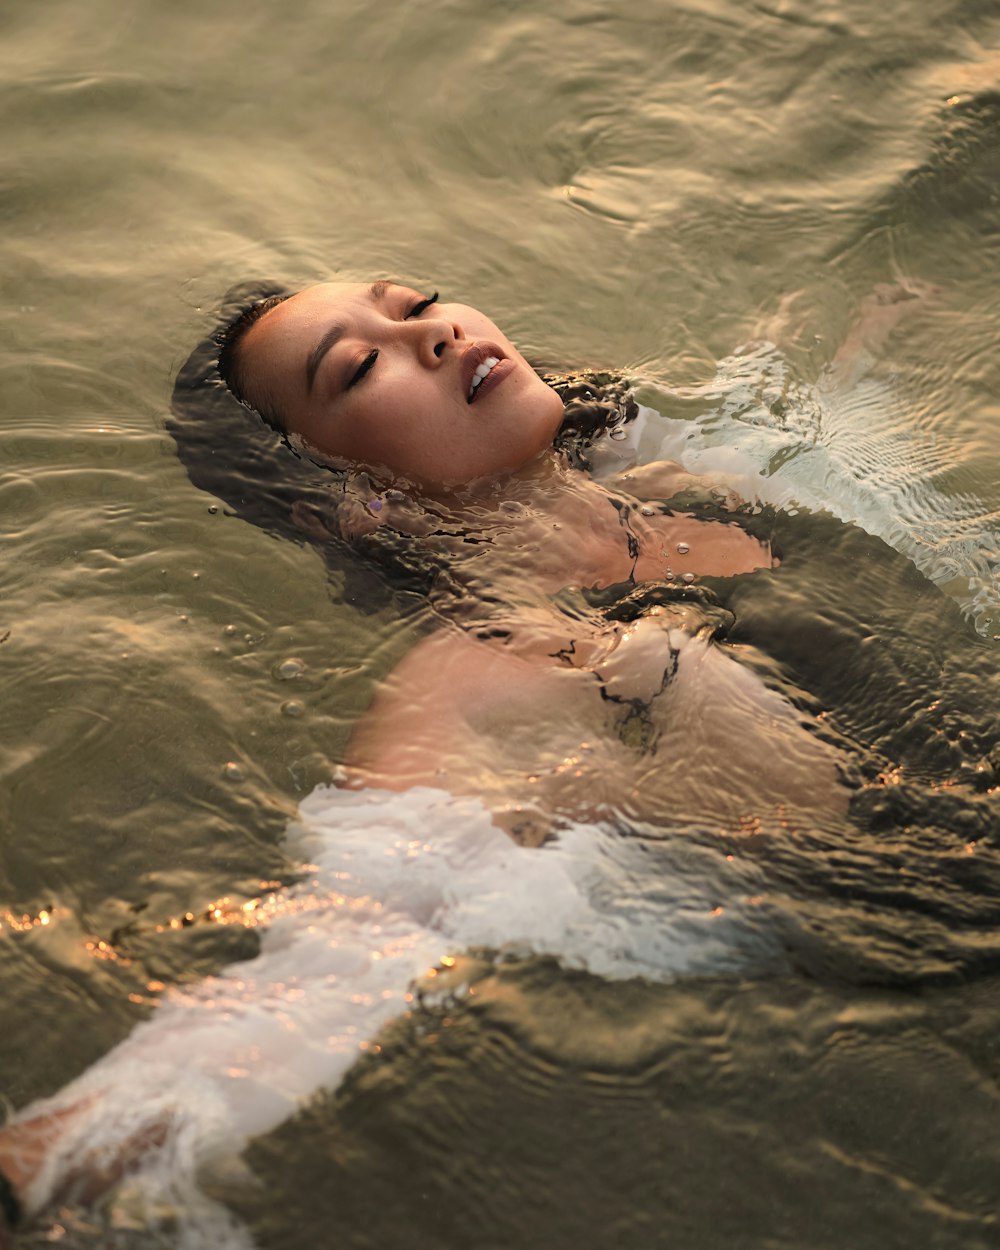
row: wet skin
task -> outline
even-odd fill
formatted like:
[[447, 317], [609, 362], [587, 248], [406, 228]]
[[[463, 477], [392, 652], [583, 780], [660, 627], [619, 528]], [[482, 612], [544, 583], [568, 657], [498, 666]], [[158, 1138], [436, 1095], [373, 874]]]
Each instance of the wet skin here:
[[[467, 484], [476, 479], [519, 468], [550, 446], [564, 414], [562, 403], [495, 324], [481, 312], [461, 304], [430, 302], [428, 296], [398, 284], [378, 282], [370, 285], [329, 283], [306, 289], [268, 312], [246, 335], [241, 356], [249, 399], [279, 412], [290, 434], [299, 435], [313, 450], [370, 468], [389, 480], [406, 480], [430, 491]], [[471, 394], [470, 388], [476, 367], [492, 358], [500, 361]]]
[[[638, 559], [630, 553], [620, 514], [611, 508], [608, 492], [579, 473], [560, 468], [554, 455], [544, 458], [563, 419], [563, 403], [489, 317], [469, 306], [439, 302], [406, 286], [381, 281], [370, 284], [325, 283], [302, 291], [269, 311], [246, 335], [240, 355], [249, 400], [280, 414], [290, 435], [303, 439], [308, 450], [369, 471], [383, 483], [413, 484], [427, 494], [466, 495], [476, 485], [521, 470], [536, 483], [535, 502], [510, 536], [522, 565], [537, 542], [541, 577], [553, 586], [656, 579], [668, 572], [678, 542], [692, 543], [692, 556], [677, 566], [677, 574], [729, 575], [771, 566], [770, 552], [737, 527], [666, 514], [648, 518], [635, 508], [628, 527], [639, 544]], [[470, 391], [476, 368], [495, 359], [500, 362]], [[376, 525], [370, 513], [352, 523], [352, 530]], [[388, 508], [379, 519], [390, 521]]]
[[[380, 282], [370, 285], [325, 284], [308, 289], [272, 309], [249, 331], [243, 346], [250, 396], [280, 413], [290, 431], [315, 451], [368, 470], [381, 484], [403, 481], [438, 497], [437, 518], [444, 498], [457, 531], [490, 532], [490, 542], [473, 546], [478, 581], [496, 595], [509, 581], [512, 603], [531, 582], [549, 594], [569, 585], [598, 586], [695, 574], [734, 575], [772, 566], [770, 551], [739, 527], [633, 504], [564, 463], [550, 448], [563, 416], [562, 403], [494, 323], [470, 306], [438, 303], [408, 287]], [[600, 663], [582, 657], [607, 651], [609, 640], [565, 635], [566, 623], [556, 611], [546, 623], [504, 616], [503, 643], [475, 643], [448, 629], [416, 648], [389, 679], [397, 699], [382, 694], [357, 728], [349, 756], [358, 776], [396, 789], [424, 783], [482, 795], [511, 770], [499, 745], [517, 741], [534, 759], [526, 773], [549, 773], [538, 762], [543, 711], [556, 714], [556, 728], [587, 726], [605, 766], [597, 774], [616, 779], [602, 806], [621, 809], [650, 760], [622, 747]], [[615, 646], [615, 684], [650, 684], [641, 673], [651, 664], [656, 685], [663, 681], [663, 657], [674, 653], [665, 630], [648, 624], [626, 632]], [[746, 800], [772, 806], [803, 788], [784, 775], [743, 794], [735, 809], [719, 802], [717, 786], [689, 799], [730, 820]], [[391, 492], [358, 506], [349, 522], [351, 537], [384, 524], [407, 528]], [[714, 655], [698, 666], [686, 658], [684, 689], [735, 681], [740, 671]], [[510, 734], [510, 694], [523, 685], [532, 734]], [[558, 768], [544, 789], [543, 806], [575, 810], [567, 797], [556, 799]], [[492, 365], [484, 380], [473, 389], [476, 366]], [[679, 695], [669, 701], [676, 725]], [[557, 656], [577, 657], [569, 669]], [[666, 474], [675, 488], [676, 465]], [[562, 778], [579, 793], [575, 777]]]

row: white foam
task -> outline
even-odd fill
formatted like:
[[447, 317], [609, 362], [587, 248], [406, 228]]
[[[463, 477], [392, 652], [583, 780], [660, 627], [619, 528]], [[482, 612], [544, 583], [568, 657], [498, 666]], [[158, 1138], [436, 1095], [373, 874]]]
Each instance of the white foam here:
[[123, 1143], [166, 1134], [163, 1144], [145, 1151], [137, 1185], [150, 1204], [170, 1201], [180, 1215], [176, 1244], [190, 1246], [244, 1245], [244, 1232], [196, 1191], [196, 1172], [206, 1162], [238, 1152], [249, 1138], [277, 1125], [317, 1088], [332, 1089], [385, 1022], [408, 1008], [410, 987], [445, 956], [471, 949], [553, 955], [565, 965], [609, 978], [668, 979], [682, 973], [773, 967], [782, 960], [776, 943], [755, 931], [742, 897], [755, 883], [717, 855], [681, 843], [672, 858], [650, 853], [639, 842], [590, 825], [568, 829], [543, 849], [520, 848], [493, 826], [481, 802], [432, 790], [350, 792], [321, 787], [305, 800], [289, 834], [289, 849], [316, 868], [300, 885], [272, 897], [260, 955], [175, 995], [120, 1046], [48, 1103], [25, 1112], [76, 1108], [31, 1195], [32, 1205], [44, 1206], [82, 1159], [117, 1158]]
[[800, 508], [828, 512], [867, 531], [909, 558], [925, 575], [955, 597], [982, 633], [992, 633], [1000, 614], [1000, 530], [984, 502], [972, 494], [937, 485], [962, 475], [965, 450], [941, 431], [915, 429], [911, 405], [891, 373], [864, 375], [845, 387], [831, 370], [812, 387], [796, 380], [783, 354], [770, 342], [749, 343], [719, 363], [712, 383], [676, 392], [683, 400], [704, 404], [694, 419], [669, 418], [643, 406], [623, 441], [603, 443], [598, 456], [600, 472], [620, 472], [625, 462], [643, 464], [662, 459], [678, 462], [689, 472], [727, 485], [748, 500], [758, 499], [779, 509]]

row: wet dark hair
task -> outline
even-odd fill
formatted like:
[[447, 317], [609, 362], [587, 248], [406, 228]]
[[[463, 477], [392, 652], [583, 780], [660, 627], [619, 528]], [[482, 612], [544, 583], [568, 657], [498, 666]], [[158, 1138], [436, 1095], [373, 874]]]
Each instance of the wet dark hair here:
[[[447, 529], [447, 518], [435, 514], [433, 505], [409, 501], [401, 492], [392, 492], [395, 524], [390, 521], [358, 531], [351, 518], [368, 511], [377, 492], [365, 474], [314, 462], [294, 449], [287, 440], [280, 414], [250, 405], [240, 366], [240, 347], [249, 329], [293, 292], [278, 282], [258, 282], [238, 285], [223, 299], [218, 327], [193, 350], [176, 377], [167, 425], [192, 483], [224, 503], [228, 511], [278, 537], [339, 550], [338, 566], [357, 582], [362, 564], [378, 569], [391, 587], [425, 593], [448, 586], [459, 593], [452, 576], [456, 552], [476, 539]], [[610, 373], [539, 373], [562, 397], [566, 415], [553, 443], [574, 467], [588, 468], [588, 450], [598, 436], [632, 420], [637, 410], [625, 379]]]
[[292, 292], [281, 292], [259, 299], [242, 309], [238, 316], [223, 327], [214, 337], [218, 347], [217, 371], [227, 388], [240, 403], [260, 416], [268, 426], [280, 432], [287, 430], [284, 419], [274, 406], [262, 395], [255, 396], [252, 401], [249, 397], [245, 369], [241, 359], [244, 340], [247, 333], [260, 319], [275, 307], [291, 297]]

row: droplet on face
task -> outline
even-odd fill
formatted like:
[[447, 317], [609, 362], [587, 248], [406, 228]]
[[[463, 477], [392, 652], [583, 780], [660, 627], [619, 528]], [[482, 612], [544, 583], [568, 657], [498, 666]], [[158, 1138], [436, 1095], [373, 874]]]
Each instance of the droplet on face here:
[[281, 711], [284, 716], [291, 718], [299, 718], [303, 716], [305, 712], [305, 705], [299, 700], [292, 700], [285, 701], [281, 706]]
[[244, 770], [237, 762], [229, 761], [224, 766], [223, 771], [223, 775], [226, 780], [236, 782], [244, 780], [245, 775]]
[[689, 584], [694, 582], [695, 578], [695, 574], [687, 572], [682, 575], [684, 582]]
[[640, 512], [642, 516], [649, 517], [654, 515], [654, 508], [649, 505], [641, 505]]
[[690, 548], [689, 544], [685, 542], [678, 542], [676, 547], [677, 553], [683, 555], [689, 552]]
[[224, 627], [223, 631], [224, 635], [231, 637], [236, 635], [237, 631], [236, 625], [229, 624]]
[[301, 676], [306, 670], [306, 664], [300, 659], [296, 657], [288, 657], [274, 666], [272, 670], [272, 674], [276, 680], [292, 680]]
[[615, 429], [610, 432], [610, 438], [617, 441], [621, 441], [627, 437], [627, 433], [624, 429]]

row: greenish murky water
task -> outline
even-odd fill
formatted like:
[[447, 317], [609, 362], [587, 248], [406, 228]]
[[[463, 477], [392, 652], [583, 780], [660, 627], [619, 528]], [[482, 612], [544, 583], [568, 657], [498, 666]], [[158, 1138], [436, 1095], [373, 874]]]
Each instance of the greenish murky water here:
[[[643, 379], [643, 398], [669, 417], [695, 421], [718, 409], [716, 363], [758, 336], [780, 340], [785, 401], [798, 414], [879, 283], [919, 282], [928, 296], [883, 347], [876, 394], [840, 409], [840, 476], [806, 475], [850, 516], [857, 481], [886, 515], [911, 517], [906, 556], [830, 519], [777, 516], [784, 574], [719, 592], [737, 617], [733, 641], [752, 643], [867, 760], [846, 833], [750, 847], [772, 937], [786, 957], [779, 973], [610, 982], [539, 957], [470, 963], [471, 998], [430, 1001], [392, 1024], [337, 1089], [248, 1151], [263, 1188], [213, 1180], [262, 1246], [811, 1248], [996, 1247], [1000, 1142], [997, 977], [1000, 972], [1000, 816], [996, 795], [999, 607], [988, 579], [1000, 531], [1000, 13], [994, 3], [627, 3], [310, 2], [297, 5], [8, 3], [0, 17], [0, 520], [5, 558], [0, 569], [0, 1093], [17, 1108], [58, 1089], [125, 1037], [163, 992], [254, 954], [256, 933], [206, 919], [219, 899], [248, 900], [297, 873], [281, 839], [298, 803], [336, 768], [353, 721], [418, 628], [412, 604], [383, 595], [361, 603], [315, 553], [248, 526], [191, 485], [165, 427], [174, 375], [236, 281], [398, 276], [484, 308], [531, 357], [569, 367], [622, 369]], [[953, 516], [980, 580], [933, 563]], [[64, 1244], [105, 1245], [81, 1216], [64, 1221]], [[153, 1244], [119, 1212], [118, 1243]]]

